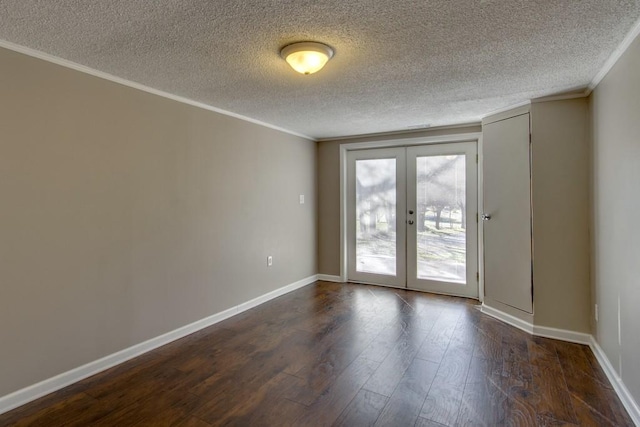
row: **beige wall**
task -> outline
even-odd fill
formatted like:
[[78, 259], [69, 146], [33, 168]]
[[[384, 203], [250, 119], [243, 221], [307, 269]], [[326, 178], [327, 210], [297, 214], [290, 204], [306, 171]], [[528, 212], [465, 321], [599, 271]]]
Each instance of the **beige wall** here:
[[319, 274], [340, 275], [340, 165], [339, 141], [318, 142], [318, 270]]
[[590, 332], [590, 308], [591, 304], [589, 270], [589, 191], [588, 180], [589, 162], [588, 107], [586, 98], [579, 99], [533, 103], [531, 107], [533, 239], [534, 243], [534, 324], [586, 333]]
[[636, 39], [613, 68], [597, 87], [591, 97], [593, 148], [593, 202], [593, 289], [595, 300], [599, 307], [599, 320], [595, 327], [596, 338], [636, 401], [640, 402], [640, 276], [640, 230], [637, 226], [640, 216], [640, 37]]
[[434, 129], [409, 133], [344, 139], [340, 140], [322, 141], [318, 143], [318, 272], [322, 274], [340, 276], [340, 145], [343, 144], [389, 140], [407, 140], [407, 144], [411, 145], [411, 139], [426, 137], [433, 137], [467, 133], [481, 133], [481, 125]]
[[[0, 396], [42, 380], [221, 311], [316, 273], [316, 143], [308, 140], [152, 95], [9, 51], [0, 49], [0, 376]], [[266, 256], [274, 255], [274, 267], [266, 267]], [[305, 194], [306, 204], [299, 205], [299, 194]]]

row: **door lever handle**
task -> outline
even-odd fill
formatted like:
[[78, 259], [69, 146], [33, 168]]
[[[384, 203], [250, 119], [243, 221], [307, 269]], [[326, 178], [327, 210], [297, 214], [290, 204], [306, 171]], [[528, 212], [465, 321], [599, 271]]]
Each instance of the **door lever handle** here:
[[408, 224], [411, 225], [415, 224], [414, 223], [414, 221], [412, 220], [408, 220]]
[[490, 214], [485, 214], [483, 213], [481, 217], [483, 221], [488, 221], [492, 219], [490, 218], [492, 218]]

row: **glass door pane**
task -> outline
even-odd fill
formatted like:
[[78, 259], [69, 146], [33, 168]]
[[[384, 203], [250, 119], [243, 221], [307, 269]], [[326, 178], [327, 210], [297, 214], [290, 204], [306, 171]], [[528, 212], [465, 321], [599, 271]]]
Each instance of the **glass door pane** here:
[[476, 144], [472, 142], [464, 142], [408, 147], [407, 152], [407, 280], [409, 288], [447, 294], [474, 297], [478, 297], [477, 266], [477, 183]]
[[416, 182], [417, 208], [416, 212], [417, 252], [417, 278], [422, 279], [461, 283], [466, 283], [466, 234], [465, 203], [466, 199], [465, 170], [465, 154], [457, 155], [422, 156], [416, 158]]
[[401, 287], [406, 287], [406, 150], [402, 147], [397, 148], [371, 149], [347, 152], [347, 271], [349, 280], [359, 282]]
[[356, 160], [355, 170], [356, 186], [356, 271], [377, 274], [396, 275], [396, 159], [371, 159], [369, 160]]

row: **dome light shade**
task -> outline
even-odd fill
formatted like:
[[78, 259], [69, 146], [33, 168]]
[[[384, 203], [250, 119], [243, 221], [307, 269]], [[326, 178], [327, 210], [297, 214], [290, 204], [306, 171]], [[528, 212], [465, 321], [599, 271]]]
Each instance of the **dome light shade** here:
[[315, 42], [301, 42], [285, 46], [281, 51], [281, 57], [296, 71], [302, 74], [308, 75], [316, 72], [323, 68], [330, 58], [331, 59], [334, 53], [332, 48], [324, 44]]

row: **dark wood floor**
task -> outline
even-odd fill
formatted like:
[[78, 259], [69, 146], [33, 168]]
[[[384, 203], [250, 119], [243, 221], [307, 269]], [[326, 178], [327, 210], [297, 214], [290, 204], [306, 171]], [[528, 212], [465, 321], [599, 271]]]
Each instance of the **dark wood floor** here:
[[79, 425], [104, 426], [155, 425], [196, 426], [225, 425], [251, 426], [322, 425], [440, 426], [555, 425], [618, 426], [633, 425], [611, 386], [588, 347], [531, 336], [480, 313], [476, 304], [469, 300], [378, 287], [318, 282], [144, 355], [0, 416], [0, 425]]

